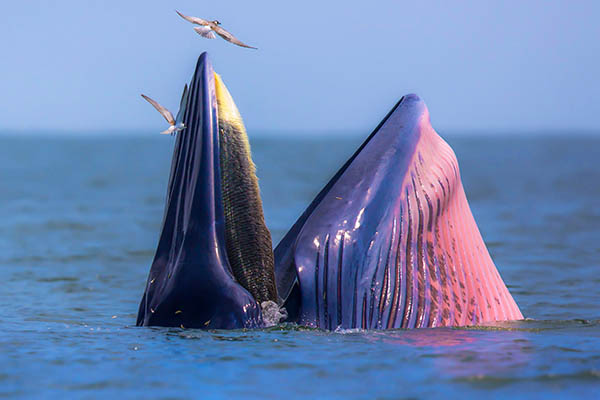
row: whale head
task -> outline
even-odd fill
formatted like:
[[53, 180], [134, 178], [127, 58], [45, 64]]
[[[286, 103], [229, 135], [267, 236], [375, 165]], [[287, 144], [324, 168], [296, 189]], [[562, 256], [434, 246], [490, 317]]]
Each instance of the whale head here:
[[518, 319], [522, 316], [493, 263], [473, 218], [462, 186], [456, 156], [450, 147], [432, 128], [427, 107], [417, 95], [411, 94], [403, 97], [354, 154], [325, 186], [284, 237], [275, 250], [276, 272], [278, 289], [292, 318], [301, 324], [325, 329], [348, 328], [379, 329], [471, 325], [490, 321]]
[[[137, 324], [209, 329], [251, 328], [263, 326], [260, 302], [277, 299], [273, 270], [273, 259], [270, 233], [266, 228], [247, 137], [237, 109], [219, 76], [215, 74], [206, 53], [199, 57], [190, 86], [183, 122], [186, 128], [177, 135], [174, 151], [166, 199], [165, 211], [158, 245], [139, 310]], [[240, 189], [245, 196], [236, 196]]]

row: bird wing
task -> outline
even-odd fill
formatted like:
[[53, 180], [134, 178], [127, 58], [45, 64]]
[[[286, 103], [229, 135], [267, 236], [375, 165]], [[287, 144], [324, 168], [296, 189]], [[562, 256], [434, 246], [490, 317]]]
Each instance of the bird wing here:
[[149, 97], [142, 94], [141, 96], [151, 104], [167, 121], [170, 125], [175, 125], [175, 121], [171, 112]]
[[198, 27], [194, 27], [194, 30], [200, 35], [205, 38], [210, 39], [214, 39], [217, 37], [216, 36], [210, 27], [206, 26], [200, 26]]
[[180, 107], [175, 120], [177, 124], [181, 123], [184, 116], [188, 101], [188, 85], [186, 84], [184, 88], [184, 89], [180, 103]]
[[203, 26], [205, 26], [209, 25], [209, 22], [203, 19], [196, 17], [187, 16], [183, 14], [176, 10], [176, 13], [184, 19], [191, 23]]
[[258, 48], [247, 45], [239, 40], [226, 30], [215, 24], [211, 24], [212, 30], [214, 31], [220, 36], [224, 39], [232, 43], [242, 47], [256, 49]]

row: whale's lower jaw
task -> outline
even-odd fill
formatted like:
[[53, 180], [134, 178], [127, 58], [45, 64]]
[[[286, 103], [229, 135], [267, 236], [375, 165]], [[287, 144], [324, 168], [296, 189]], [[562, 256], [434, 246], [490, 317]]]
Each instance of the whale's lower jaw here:
[[299, 324], [326, 329], [347, 328], [379, 329], [474, 325], [492, 321], [522, 319], [522, 315], [493, 264], [469, 208], [462, 185], [456, 158], [452, 150], [431, 127], [426, 106], [416, 95], [407, 95], [400, 101], [368, 139], [325, 187], [284, 238], [275, 250], [276, 272], [279, 293], [287, 302], [288, 311]]

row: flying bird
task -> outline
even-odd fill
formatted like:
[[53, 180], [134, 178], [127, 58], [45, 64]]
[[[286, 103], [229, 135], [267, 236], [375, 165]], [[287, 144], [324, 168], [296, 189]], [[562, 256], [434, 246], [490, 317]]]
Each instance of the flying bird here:
[[258, 49], [242, 42], [226, 30], [219, 26], [221, 23], [217, 20], [210, 21], [195, 17], [186, 16], [176, 10], [177, 14], [186, 20], [191, 23], [200, 26], [193, 28], [197, 33], [203, 37], [208, 39], [212, 39], [216, 38], [215, 33], [222, 37], [224, 39], [229, 42], [245, 48]]
[[182, 120], [184, 116], [187, 107], [188, 95], [188, 88], [187, 83], [184, 88], [179, 110], [176, 118], [174, 118], [172, 113], [167, 109], [154, 100], [147, 96], [143, 94], [140, 95], [146, 100], [166, 119], [169, 124], [169, 128], [159, 133], [162, 134], [170, 134], [172, 135], [185, 129], [186, 127]]

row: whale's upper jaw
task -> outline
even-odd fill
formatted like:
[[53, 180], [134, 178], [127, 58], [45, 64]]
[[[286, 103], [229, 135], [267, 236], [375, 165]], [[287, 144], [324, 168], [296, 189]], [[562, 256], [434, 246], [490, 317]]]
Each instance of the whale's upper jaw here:
[[[293, 263], [295, 245], [297, 237], [303, 228], [307, 220], [318, 206], [322, 204], [324, 201], [335, 205], [335, 202], [325, 200], [332, 188], [345, 173], [349, 166], [353, 164], [358, 155], [359, 155], [377, 134], [382, 136], [381, 129], [388, 121], [392, 115], [403, 115], [414, 123], [414, 115], [420, 114], [422, 110], [426, 111], [426, 107], [423, 101], [416, 94], [409, 94], [402, 97], [363, 143], [338, 171], [334, 176], [319, 193], [292, 227], [278, 245], [275, 250], [276, 268], [278, 291], [282, 301], [287, 301], [297, 281], [297, 273]], [[413, 143], [417, 133], [412, 130], [411, 135], [405, 135], [405, 139], [412, 138]], [[404, 150], [410, 150], [413, 146], [409, 143]], [[378, 160], [373, 160], [368, 164], [375, 165]], [[339, 197], [335, 195], [335, 201]], [[355, 179], [360, 180], [360, 176]]]
[[225, 226], [220, 181], [218, 118], [215, 88], [215, 75], [206, 53], [199, 58], [190, 87], [189, 99], [183, 122], [187, 128], [177, 136], [169, 181], [163, 224], [159, 242], [138, 314], [137, 325], [180, 326], [188, 328], [245, 328], [263, 326], [260, 308], [252, 296], [234, 280], [225, 247]]
[[326, 329], [345, 328], [379, 329], [469, 325], [497, 320], [520, 319], [522, 315], [499, 275], [489, 255], [469, 209], [460, 178], [457, 161], [452, 149], [440, 138], [430, 125], [428, 109], [417, 95], [407, 95], [402, 98], [363, 144], [323, 189], [276, 248], [275, 256], [278, 291], [287, 302], [288, 312], [297, 323]]

